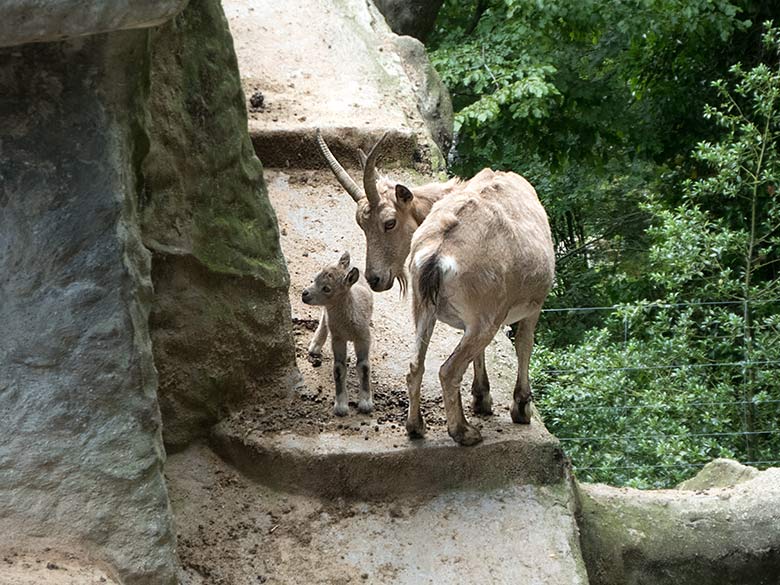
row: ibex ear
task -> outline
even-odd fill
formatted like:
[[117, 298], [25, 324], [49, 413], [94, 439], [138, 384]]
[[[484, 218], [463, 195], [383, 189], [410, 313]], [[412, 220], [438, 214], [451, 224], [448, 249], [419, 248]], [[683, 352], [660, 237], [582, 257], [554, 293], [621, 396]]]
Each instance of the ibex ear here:
[[405, 204], [409, 203], [413, 199], [413, 195], [410, 189], [400, 184], [396, 184], [395, 191], [396, 199], [397, 201]]
[[345, 282], [348, 286], [352, 286], [358, 281], [360, 274], [358, 267], [353, 267], [348, 273], [345, 278]]
[[342, 255], [339, 261], [339, 265], [346, 269], [350, 266], [351, 260], [350, 255], [348, 251], [347, 251], [342, 254]]

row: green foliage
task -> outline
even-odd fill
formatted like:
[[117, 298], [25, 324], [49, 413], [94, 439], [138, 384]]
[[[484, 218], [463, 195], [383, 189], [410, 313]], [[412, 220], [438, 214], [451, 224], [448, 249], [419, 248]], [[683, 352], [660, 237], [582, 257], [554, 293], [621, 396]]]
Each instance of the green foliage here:
[[780, 6], [743, 0], [479, 0], [475, 3], [446, 2], [430, 45], [432, 60], [452, 92], [458, 131], [456, 173], [468, 176], [484, 166], [514, 170], [531, 179], [548, 211], [558, 254], [557, 282], [547, 307], [623, 306], [619, 311], [546, 312], [539, 328], [534, 360], [534, 386], [548, 426], [560, 437], [577, 437], [565, 445], [584, 478], [645, 487], [674, 484], [712, 456], [733, 456], [754, 461], [780, 459], [778, 428], [780, 391], [772, 381], [777, 364], [751, 365], [757, 362], [778, 362], [778, 302], [777, 268], [780, 261], [780, 208], [777, 197], [780, 73], [778, 69], [778, 31], [763, 20], [780, 15]]
[[[780, 453], [780, 389], [775, 382], [780, 361], [780, 289], [774, 268], [779, 260], [780, 203], [774, 189], [780, 176], [780, 160], [777, 140], [780, 129], [780, 69], [761, 64], [748, 71], [733, 66], [734, 83], [715, 82], [722, 103], [706, 109], [706, 117], [717, 122], [724, 132], [718, 141], [699, 143], [694, 156], [711, 168], [712, 174], [686, 182], [682, 205], [666, 209], [658, 200], [643, 205], [654, 221], [649, 233], [648, 278], [662, 302], [611, 311], [602, 326], [588, 330], [580, 344], [560, 349], [541, 341], [534, 363], [544, 365], [535, 378], [547, 422], [557, 435], [576, 439], [563, 441], [585, 479], [645, 487], [662, 487], [676, 483], [691, 473], [689, 467], [720, 456], [737, 457], [745, 461], [776, 461]], [[765, 38], [771, 41], [772, 57], [780, 56], [777, 29], [770, 28]]]

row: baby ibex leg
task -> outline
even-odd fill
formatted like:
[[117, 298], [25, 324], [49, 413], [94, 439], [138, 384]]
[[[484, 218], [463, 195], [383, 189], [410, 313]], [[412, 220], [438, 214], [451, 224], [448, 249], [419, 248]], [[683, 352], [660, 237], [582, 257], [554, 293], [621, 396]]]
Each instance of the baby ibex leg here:
[[334, 358], [334, 368], [333, 370], [336, 393], [334, 404], [334, 413], [338, 416], [345, 416], [349, 413], [348, 398], [346, 386], [346, 378], [347, 370], [346, 366], [347, 346], [346, 341], [341, 339], [332, 338], [332, 349]]
[[370, 366], [369, 361], [370, 345], [370, 341], [355, 341], [354, 345], [357, 361], [356, 367], [360, 383], [360, 391], [358, 409], [360, 413], [367, 414], [373, 411], [373, 401], [370, 383]]
[[308, 359], [314, 367], [319, 367], [322, 362], [322, 349], [329, 333], [327, 321], [327, 313], [325, 309], [322, 309], [319, 323], [313, 338], [308, 347]]

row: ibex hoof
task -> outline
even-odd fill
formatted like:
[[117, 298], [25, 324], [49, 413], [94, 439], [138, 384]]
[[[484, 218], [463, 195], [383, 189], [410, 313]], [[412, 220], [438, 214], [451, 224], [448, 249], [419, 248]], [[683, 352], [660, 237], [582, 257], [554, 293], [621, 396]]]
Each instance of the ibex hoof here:
[[372, 400], [360, 400], [358, 404], [358, 411], [363, 414], [368, 414], [372, 412], [374, 407]]
[[406, 423], [406, 427], [407, 433], [410, 438], [415, 439], [424, 438], [426, 430], [426, 425], [424, 419], [420, 413], [416, 419], [408, 418]]
[[525, 402], [521, 403], [513, 402], [510, 412], [513, 423], [526, 424], [530, 424], [532, 411], [530, 402]]
[[308, 352], [308, 360], [314, 368], [322, 366], [322, 353], [316, 353]]
[[466, 424], [457, 428], [453, 431], [449, 431], [450, 436], [452, 437], [454, 441], [462, 446], [472, 446], [479, 443], [483, 440], [479, 430], [471, 425]]
[[335, 415], [341, 417], [345, 416], [349, 414], [349, 407], [347, 403], [341, 404], [337, 402], [334, 404], [333, 411]]
[[490, 396], [481, 395], [483, 396], [474, 396], [472, 400], [472, 409], [475, 414], [482, 415], [493, 415], [492, 404], [492, 400]]

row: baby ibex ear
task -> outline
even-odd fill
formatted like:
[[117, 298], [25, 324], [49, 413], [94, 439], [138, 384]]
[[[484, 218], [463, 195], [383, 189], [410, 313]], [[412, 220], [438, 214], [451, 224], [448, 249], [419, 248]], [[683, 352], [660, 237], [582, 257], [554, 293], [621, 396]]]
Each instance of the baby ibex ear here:
[[339, 265], [346, 269], [347, 268], [349, 267], [351, 262], [350, 255], [348, 251], [347, 251], [342, 254], [342, 255], [339, 261]]
[[347, 274], [344, 279], [344, 280], [348, 287], [354, 285], [358, 281], [360, 274], [358, 267], [353, 267]]

